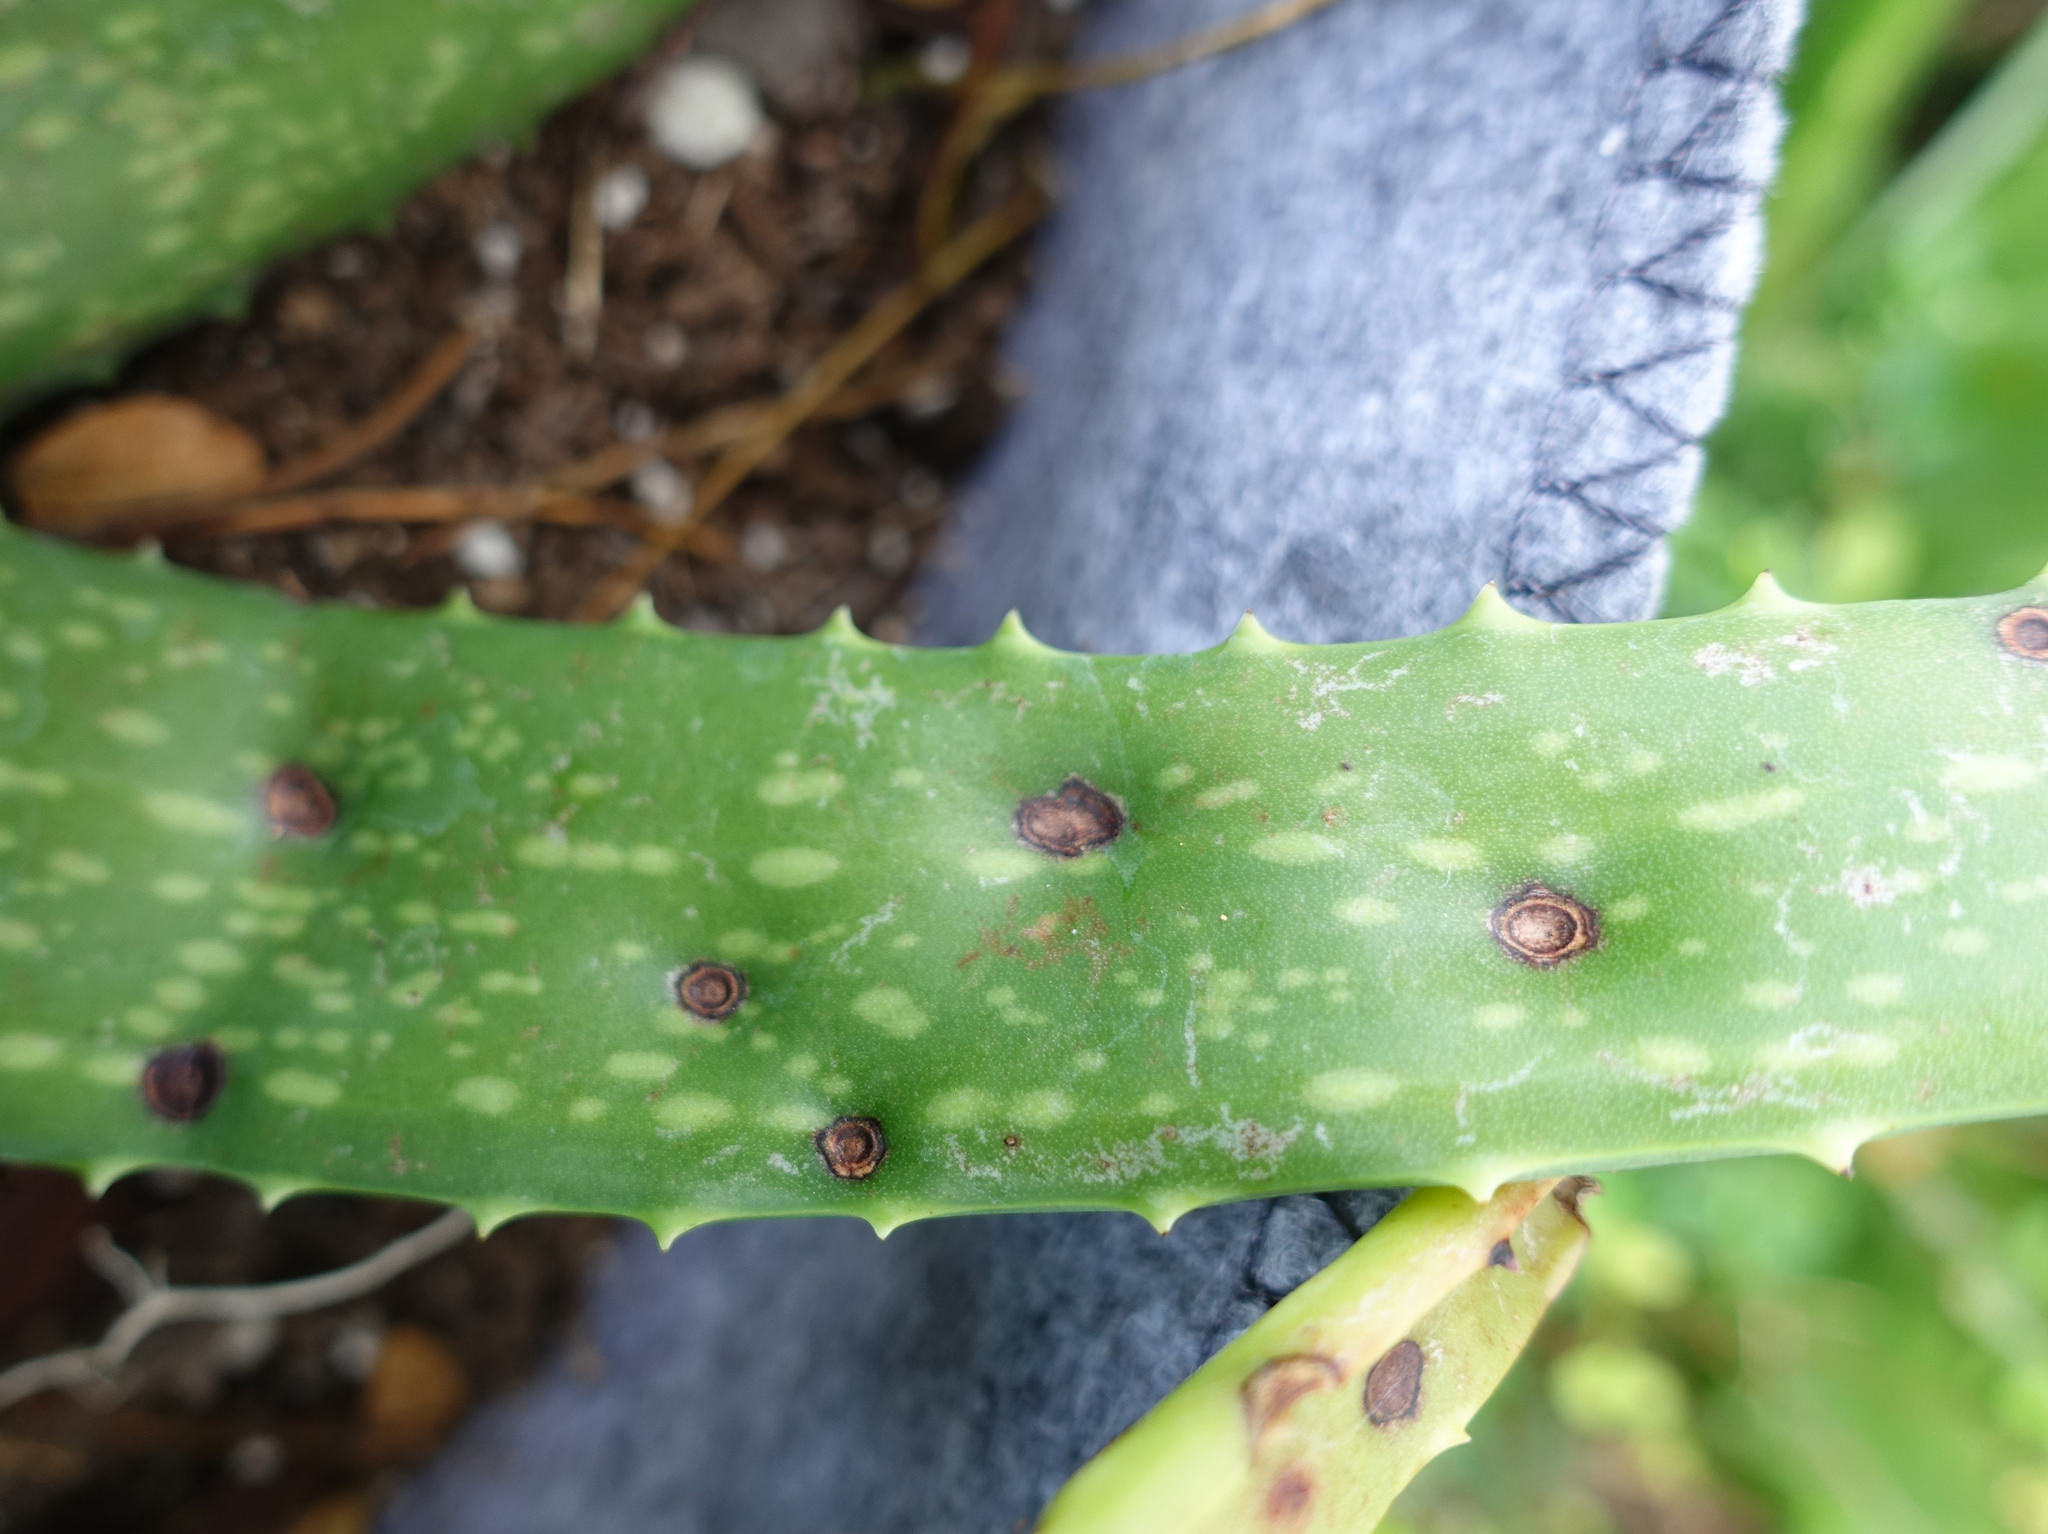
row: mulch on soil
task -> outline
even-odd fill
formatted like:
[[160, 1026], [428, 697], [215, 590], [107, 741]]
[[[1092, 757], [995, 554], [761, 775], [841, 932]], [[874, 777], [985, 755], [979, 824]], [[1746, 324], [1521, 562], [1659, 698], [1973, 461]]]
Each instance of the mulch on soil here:
[[[347, 237], [278, 265], [257, 286], [244, 320], [196, 324], [146, 349], [106, 393], [186, 396], [256, 434], [274, 464], [318, 446], [374, 409], [458, 324], [483, 319], [490, 337], [406, 431], [329, 483], [366, 486], [508, 484], [618, 441], [640, 441], [703, 410], [777, 393], [916, 266], [916, 200], [952, 107], [942, 97], [904, 88], [935, 39], [965, 39], [988, 10], [1009, 9], [1007, 57], [1054, 53], [1066, 23], [1041, 0], [893, 5], [867, 0], [724, 0], [723, 11], [831, 12], [801, 70], [766, 79], [772, 125], [736, 163], [699, 175], [667, 161], [647, 142], [640, 111], [653, 72], [691, 46], [694, 21], [678, 26], [645, 60], [556, 114], [526, 147], [486, 154], [441, 176], [399, 209], [387, 233]], [[549, 1346], [567, 1345], [572, 1366], [600, 1372], [604, 1361], [566, 1335], [587, 1268], [609, 1249], [606, 1221], [556, 1216], [522, 1220], [437, 1258], [361, 1301], [261, 1328], [181, 1328], [146, 1343], [118, 1403], [41, 1396], [0, 1414], [0, 1531], [359, 1532], [403, 1469], [432, 1450], [468, 1405], [517, 1385]], [[812, 628], [842, 603], [878, 638], [908, 638], [907, 586], [955, 483], [998, 427], [1006, 403], [994, 349], [1025, 282], [1025, 256], [1011, 250], [944, 297], [882, 359], [901, 387], [860, 419], [804, 426], [657, 573], [650, 587], [663, 615], [690, 628], [780, 633]], [[190, 1173], [126, 1177], [95, 1203], [67, 1175], [0, 1166], [0, 1365], [97, 1338], [119, 1303], [77, 1253], [89, 1225], [181, 1284], [259, 1282], [324, 1271], [364, 1256], [432, 1216], [415, 1203], [335, 1196], [293, 1198], [266, 1218], [246, 1188]], [[467, 584], [481, 607], [561, 618], [634, 547], [622, 530], [510, 525], [517, 567], [464, 574], [452, 527], [386, 523], [166, 542], [172, 560], [319, 599], [418, 607]], [[645, 209], [604, 238], [604, 303], [589, 346], [562, 301], [578, 189], [623, 166], [646, 177]], [[1024, 184], [1042, 134], [1030, 118], [979, 159], [962, 192], [962, 219], [1000, 204]], [[80, 395], [42, 402], [0, 428], [0, 459], [84, 400]]]

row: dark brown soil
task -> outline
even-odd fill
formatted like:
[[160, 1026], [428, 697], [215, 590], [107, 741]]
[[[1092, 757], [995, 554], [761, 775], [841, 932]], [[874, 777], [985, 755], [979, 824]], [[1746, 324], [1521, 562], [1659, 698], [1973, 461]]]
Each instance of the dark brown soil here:
[[[374, 408], [463, 319], [487, 315], [494, 337], [399, 437], [328, 483], [385, 486], [513, 483], [596, 449], [782, 389], [915, 266], [914, 203], [951, 107], [901, 87], [921, 46], [1008, 10], [1006, 54], [1046, 54], [1062, 25], [1038, 0], [967, 5], [851, 0], [856, 44], [807, 103], [772, 99], [773, 131], [736, 164], [698, 176], [662, 158], [646, 140], [639, 109], [651, 70], [692, 43], [687, 23], [639, 65], [555, 115], [527, 149], [485, 156], [445, 174], [400, 208], [388, 233], [347, 238], [281, 264], [258, 285], [244, 320], [193, 325], [137, 356], [110, 392], [182, 394], [255, 433], [274, 464], [318, 446]], [[360, 1534], [395, 1478], [446, 1436], [466, 1405], [515, 1386], [554, 1345], [596, 1370], [567, 1334], [586, 1269], [609, 1249], [605, 1221], [556, 1216], [523, 1220], [438, 1258], [360, 1302], [283, 1322], [270, 1337], [191, 1327], [145, 1344], [118, 1401], [41, 1396], [0, 1414], [0, 1528], [12, 1534], [127, 1530]], [[955, 483], [998, 426], [1004, 404], [993, 348], [1024, 283], [1024, 255], [1011, 251], [935, 306], [881, 361], [901, 389], [864, 418], [802, 428], [652, 582], [662, 613], [690, 627], [772, 633], [813, 627], [841, 603], [881, 638], [908, 637], [907, 584]], [[0, 1365], [94, 1339], [119, 1308], [113, 1292], [77, 1255], [90, 1225], [181, 1284], [264, 1281], [321, 1271], [360, 1258], [433, 1215], [423, 1205], [336, 1196], [294, 1198], [265, 1218], [245, 1188], [192, 1174], [140, 1173], [92, 1202], [69, 1176], [0, 1165]], [[463, 580], [451, 527], [392, 523], [166, 542], [174, 560], [314, 597], [390, 605], [432, 604]], [[559, 618], [633, 548], [624, 532], [512, 525], [520, 568], [470, 583], [480, 606]], [[588, 354], [566, 344], [561, 299], [575, 190], [606, 169], [630, 165], [645, 173], [650, 197], [636, 221], [605, 236], [603, 306]], [[1032, 121], [1000, 138], [966, 183], [963, 216], [994, 206], [1020, 185], [1040, 134]], [[0, 429], [0, 458], [86, 397], [45, 401]]]

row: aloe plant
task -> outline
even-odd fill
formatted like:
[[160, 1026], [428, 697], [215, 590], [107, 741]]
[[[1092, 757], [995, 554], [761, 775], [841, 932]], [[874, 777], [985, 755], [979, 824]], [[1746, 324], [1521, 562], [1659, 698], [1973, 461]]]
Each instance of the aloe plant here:
[[1272, 1527], [1296, 1531], [1373, 1529], [1396, 1494], [1430, 1458], [1465, 1441], [1464, 1426], [1518, 1355], [1549, 1303], [1569, 1280], [1585, 1248], [1587, 1231], [1579, 1210], [1583, 1180], [1508, 1185], [1482, 1205], [1451, 1189], [1415, 1193], [1350, 1250], [1283, 1300], [1079, 1472], [1044, 1511], [1039, 1534], [1142, 1534], [1149, 1530], [1234, 1531]]
[[899, 1221], [978, 1208], [1119, 1207], [1166, 1225], [1191, 1205], [1255, 1194], [1422, 1181], [1486, 1193], [1510, 1178], [1775, 1148], [1840, 1166], [1872, 1134], [2048, 1106], [2036, 903], [2048, 889], [2042, 729], [2048, 694], [2048, 586], [1982, 599], [1824, 609], [1761, 587], [1721, 614], [1635, 626], [1547, 627], [1485, 595], [1460, 624], [1423, 640], [1308, 649], [1244, 628], [1215, 652], [1136, 659], [1054, 653], [1012, 623], [977, 650], [921, 652], [868, 641], [842, 619], [801, 640], [691, 637], [641, 614], [606, 630], [316, 607], [7, 532], [0, 545], [0, 1154], [80, 1167], [96, 1186], [141, 1163], [188, 1164], [246, 1177], [271, 1197], [318, 1185], [457, 1201], [487, 1226], [527, 1209], [616, 1210], [672, 1235], [707, 1218], [813, 1212]]
[[483, 138], [521, 133], [546, 109], [641, 50], [654, 28], [687, 0], [501, 0], [485, 15], [463, 0], [357, 0], [334, 6], [261, 0], [139, 0], [129, 5], [28, 5], [0, 11], [0, 296], [0, 390], [111, 362], [119, 343], [203, 307], [238, 307], [247, 275], [263, 261], [327, 232], [384, 218], [427, 172], [470, 152]]

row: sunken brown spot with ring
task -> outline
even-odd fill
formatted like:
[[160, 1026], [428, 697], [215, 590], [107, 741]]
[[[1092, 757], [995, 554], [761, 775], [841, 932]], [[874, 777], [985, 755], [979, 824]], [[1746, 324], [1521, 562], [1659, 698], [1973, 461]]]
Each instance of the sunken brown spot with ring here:
[[841, 1180], [863, 1180], [873, 1175], [887, 1157], [888, 1143], [881, 1124], [874, 1117], [842, 1116], [813, 1136], [817, 1151], [831, 1175]]
[[274, 771], [264, 783], [262, 791], [263, 811], [273, 835], [280, 838], [313, 839], [326, 834], [335, 824], [338, 814], [337, 801], [331, 789], [311, 768], [299, 763], [287, 763]]
[[1055, 793], [1027, 798], [1018, 803], [1013, 822], [1016, 835], [1028, 846], [1059, 858], [1073, 858], [1117, 840], [1127, 823], [1123, 810], [1115, 800], [1079, 776], [1069, 776]]
[[743, 973], [729, 966], [706, 960], [697, 960], [675, 975], [673, 982], [673, 992], [678, 1005], [695, 1017], [707, 1022], [716, 1022], [731, 1016], [747, 998], [747, 983]]
[[227, 1067], [225, 1054], [216, 1043], [206, 1040], [159, 1050], [148, 1059], [141, 1074], [140, 1089], [145, 1106], [157, 1117], [177, 1123], [194, 1122], [204, 1117], [216, 1102], [225, 1086]]
[[1375, 1426], [1413, 1419], [1419, 1410], [1422, 1379], [1426, 1361], [1421, 1346], [1412, 1339], [1404, 1339], [1382, 1356], [1368, 1372], [1364, 1392], [1364, 1405], [1367, 1418]]
[[1291, 1466], [1279, 1474], [1270, 1485], [1264, 1499], [1264, 1512], [1269, 1522], [1276, 1524], [1290, 1524], [1298, 1521], [1307, 1513], [1314, 1498], [1314, 1481], [1307, 1471], [1299, 1466]]
[[1303, 1396], [1340, 1385], [1344, 1374], [1337, 1361], [1317, 1353], [1282, 1355], [1259, 1367], [1239, 1389], [1251, 1436], [1255, 1442]]
[[1598, 945], [1599, 938], [1598, 920], [1592, 908], [1569, 895], [1532, 883], [1512, 892], [1490, 915], [1489, 924], [1493, 937], [1506, 952], [1519, 961], [1540, 968], [1553, 968]]
[[2021, 658], [2039, 662], [2048, 662], [2048, 608], [2029, 606], [2014, 610], [2000, 619], [1997, 628], [1998, 640], [2008, 652]]

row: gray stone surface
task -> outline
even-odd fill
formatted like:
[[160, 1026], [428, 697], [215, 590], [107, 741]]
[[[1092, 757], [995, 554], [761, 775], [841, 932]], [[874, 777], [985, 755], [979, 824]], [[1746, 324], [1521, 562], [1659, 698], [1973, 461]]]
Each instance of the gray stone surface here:
[[[1796, 0], [1347, 0], [1273, 43], [1126, 91], [1069, 104], [1062, 146], [1068, 198], [1043, 243], [1038, 291], [1016, 333], [1014, 353], [1037, 383], [985, 472], [928, 592], [931, 640], [978, 639], [1014, 604], [1046, 639], [1076, 647], [1162, 650], [1214, 643], [1249, 605], [1286, 638], [1332, 640], [1424, 631], [1453, 617], [1488, 577], [1533, 609], [1571, 618], [1647, 616], [1657, 599], [1661, 531], [1683, 516], [1698, 469], [1697, 441], [1719, 411], [1779, 121], [1769, 82], [1788, 48]], [[1025, 1216], [913, 1225], [879, 1244], [865, 1228], [826, 1220], [703, 1228], [663, 1256], [637, 1231], [591, 1298], [585, 1329], [605, 1362], [596, 1379], [557, 1362], [527, 1392], [482, 1414], [386, 1514], [384, 1534], [992, 1534], [1023, 1527], [1067, 1474], [1386, 1207], [1385, 1195], [1247, 1203], [1190, 1215], [1165, 1239], [1129, 1216]], [[1097, 0], [1088, 45], [1098, 53], [1172, 35], [1250, 0]]]

